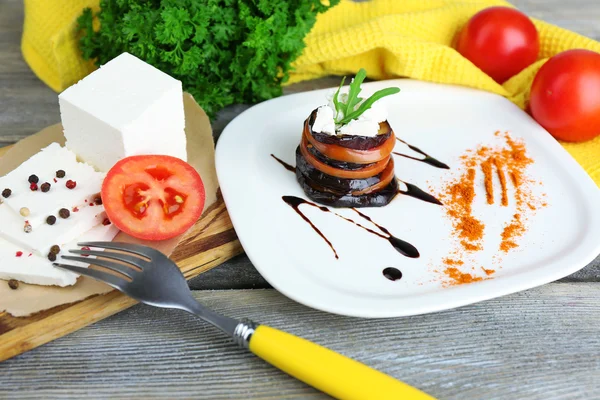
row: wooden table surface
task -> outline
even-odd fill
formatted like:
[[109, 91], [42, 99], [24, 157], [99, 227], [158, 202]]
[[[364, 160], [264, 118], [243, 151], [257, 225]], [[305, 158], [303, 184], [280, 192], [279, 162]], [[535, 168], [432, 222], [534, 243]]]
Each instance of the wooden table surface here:
[[[492, 399], [515, 398], [546, 399], [600, 398], [600, 257], [580, 271], [557, 282], [524, 292], [445, 312], [399, 319], [369, 320], [333, 316], [299, 305], [273, 290], [254, 268], [246, 257], [242, 255], [202, 275], [190, 283], [197, 297], [209, 306], [235, 317], [248, 317], [308, 338], [392, 375], [443, 399]], [[85, 329], [0, 364], [0, 398], [325, 398], [322, 394], [276, 370], [237, 348], [218, 332], [188, 315], [139, 305]], [[36, 78], [22, 59], [19, 48], [24, 8], [21, 0], [0, 0], [0, 146], [10, 144], [60, 120], [57, 95]], [[595, 0], [519, 0], [512, 2], [531, 15], [600, 40], [600, 4]], [[217, 137], [227, 123], [247, 106], [237, 105], [221, 112], [213, 125]], [[286, 88], [287, 93], [337, 85], [339, 78], [327, 78]]]

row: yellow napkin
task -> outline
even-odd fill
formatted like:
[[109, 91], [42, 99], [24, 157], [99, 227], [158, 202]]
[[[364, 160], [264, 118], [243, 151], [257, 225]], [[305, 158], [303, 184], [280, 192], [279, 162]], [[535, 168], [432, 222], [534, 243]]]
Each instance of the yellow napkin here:
[[96, 11], [99, 10], [99, 0], [24, 0], [25, 16], [21, 48], [25, 60], [40, 79], [55, 91], [60, 92], [80, 80], [95, 69], [93, 62], [83, 60], [78, 49], [77, 19], [82, 13], [83, 9], [89, 7]]
[[[600, 43], [541, 21], [534, 20], [541, 37], [541, 59], [502, 85], [498, 84], [453, 49], [452, 44], [455, 35], [474, 13], [482, 9], [495, 5], [510, 5], [502, 0], [375, 0], [357, 3], [347, 0], [343, 0], [340, 4], [317, 18], [317, 23], [305, 40], [307, 45], [302, 56], [294, 62], [295, 72], [291, 75], [290, 83], [333, 74], [352, 74], [364, 66], [370, 78], [379, 79], [406, 77], [434, 82], [463, 85], [490, 91], [506, 97], [524, 109], [529, 95], [529, 89], [536, 72], [548, 57], [570, 48], [584, 48], [600, 52]], [[61, 91], [76, 82], [94, 69], [93, 64], [82, 60], [77, 47], [76, 20], [84, 7], [98, 8], [98, 0], [25, 0], [25, 19], [22, 47], [24, 57], [38, 77], [56, 91]], [[594, 140], [579, 144], [561, 143], [600, 186], [600, 136]]]

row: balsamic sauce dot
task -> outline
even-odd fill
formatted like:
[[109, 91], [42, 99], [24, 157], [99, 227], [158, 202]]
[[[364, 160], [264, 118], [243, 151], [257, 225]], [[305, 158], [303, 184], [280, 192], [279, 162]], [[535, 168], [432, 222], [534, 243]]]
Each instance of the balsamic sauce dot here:
[[382, 272], [384, 276], [388, 279], [392, 281], [400, 280], [402, 277], [402, 273], [399, 269], [392, 267], [386, 267]]

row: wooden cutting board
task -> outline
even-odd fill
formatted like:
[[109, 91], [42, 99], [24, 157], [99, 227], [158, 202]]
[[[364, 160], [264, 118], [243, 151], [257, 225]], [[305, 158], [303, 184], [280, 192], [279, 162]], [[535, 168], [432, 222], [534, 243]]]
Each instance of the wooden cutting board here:
[[[129, 298], [114, 290], [108, 294], [92, 297], [77, 303], [64, 305], [23, 318], [16, 318], [4, 313], [0, 313], [0, 362], [75, 331], [134, 305], [136, 301]], [[171, 256], [183, 272], [187, 279], [194, 277], [215, 267], [243, 251], [232, 225], [220, 194], [217, 201], [205, 211], [204, 215], [186, 235]], [[4, 155], [10, 147], [0, 148], [0, 156]]]

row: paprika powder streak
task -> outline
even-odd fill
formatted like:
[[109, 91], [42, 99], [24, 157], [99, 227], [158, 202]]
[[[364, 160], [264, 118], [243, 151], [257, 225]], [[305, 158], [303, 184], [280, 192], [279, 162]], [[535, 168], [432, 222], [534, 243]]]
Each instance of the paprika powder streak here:
[[[510, 221], [503, 227], [498, 250], [504, 253], [519, 246], [518, 240], [526, 231], [525, 223], [528, 216], [544, 205], [532, 194], [531, 187], [535, 182], [525, 176], [526, 168], [534, 161], [527, 156], [524, 142], [514, 139], [507, 133], [496, 132], [495, 136], [504, 143], [495, 147], [481, 146], [474, 150], [469, 150], [461, 157], [463, 173], [455, 179], [445, 184], [439, 196], [446, 206], [446, 214], [452, 222], [453, 228], [452, 234], [457, 243], [451, 257], [441, 261], [446, 268], [442, 268], [444, 285], [454, 285], [474, 282], [491, 278], [497, 270], [478, 267], [484, 272], [483, 276], [475, 275], [464, 271], [464, 269], [474, 270], [474, 266], [467, 263], [468, 254], [483, 250], [484, 243], [485, 223], [473, 215], [473, 203], [475, 196], [475, 188], [481, 186], [477, 180], [477, 170], [481, 171], [487, 206], [506, 207], [513, 201], [516, 210]], [[494, 181], [494, 169], [499, 182], [498, 198], [495, 198]], [[509, 201], [508, 184], [512, 185], [512, 195], [513, 199]]]

